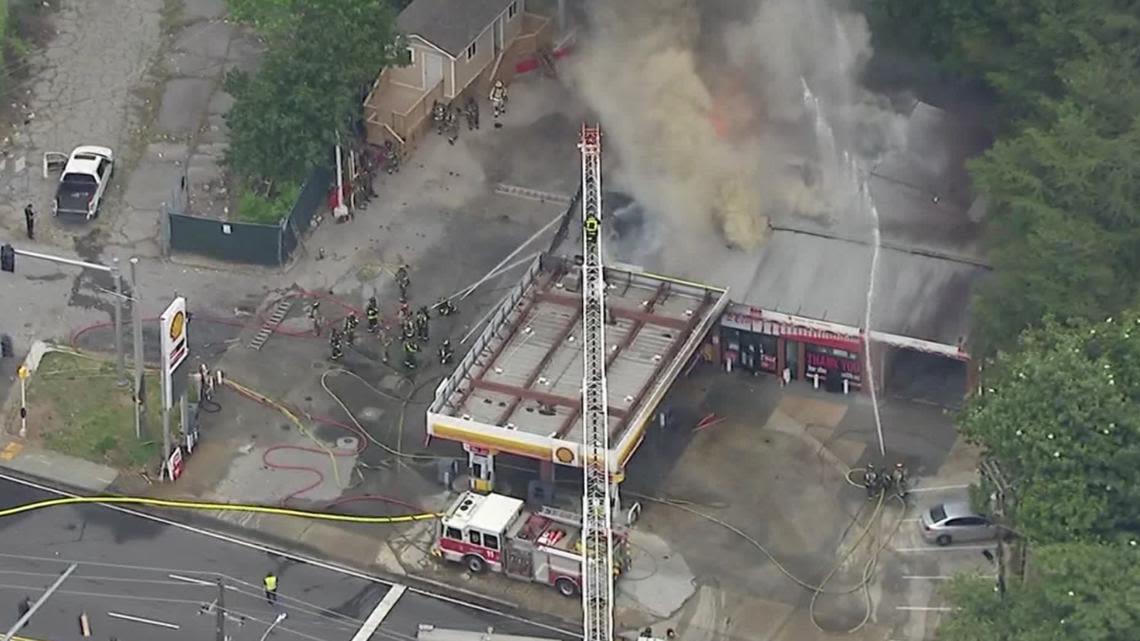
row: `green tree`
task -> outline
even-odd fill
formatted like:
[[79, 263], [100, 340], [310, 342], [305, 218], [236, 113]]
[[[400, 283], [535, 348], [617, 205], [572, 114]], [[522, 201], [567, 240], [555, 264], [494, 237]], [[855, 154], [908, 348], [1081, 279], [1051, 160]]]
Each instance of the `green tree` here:
[[985, 353], [1011, 345], [1021, 331], [1046, 316], [1104, 318], [1135, 302], [1140, 274], [1140, 209], [1140, 157], [1134, 152], [1140, 142], [1140, 122], [1134, 115], [1140, 106], [1140, 71], [1135, 54], [1119, 46], [1096, 48], [1089, 56], [1066, 64], [1059, 74], [1064, 84], [1074, 90], [1074, 97], [1042, 104], [1048, 119], [1000, 141], [970, 167], [977, 187], [991, 199], [987, 238], [995, 273], [982, 288], [974, 309], [978, 352]]
[[1007, 118], [1011, 122], [1037, 114], [1043, 100], [1059, 98], [1066, 94], [1066, 86], [1057, 71], [1070, 61], [1081, 59], [1089, 50], [1103, 43], [1117, 43], [1134, 46], [1140, 41], [1140, 14], [1131, 0], [929, 0], [922, 2], [911, 0], [863, 0], [876, 28], [878, 41], [932, 57], [954, 73], [985, 78], [1002, 96]]
[[[385, 0], [245, 0], [247, 15], [276, 16], [262, 23], [273, 25], [267, 36], [268, 49], [259, 71], [253, 75], [237, 72], [227, 78], [226, 88], [236, 100], [226, 119], [231, 131], [229, 158], [231, 168], [247, 182], [286, 183], [300, 181], [308, 170], [320, 163], [327, 162], [338, 135], [349, 140], [366, 90], [383, 66], [398, 63], [404, 48], [394, 28], [393, 14]], [[279, 11], [282, 5], [288, 8], [288, 17]]]
[[1031, 576], [1026, 582], [1010, 583], [1004, 597], [994, 591], [992, 581], [959, 577], [948, 588], [948, 596], [955, 609], [940, 625], [937, 637], [943, 641], [1132, 641], [1140, 628], [1140, 550], [1130, 545], [1067, 544], [1041, 547], [1032, 557]]
[[982, 447], [986, 455], [999, 462], [1015, 486], [1015, 501], [1010, 514], [1014, 528], [1033, 543], [1140, 539], [1140, 309], [1100, 322], [1059, 323], [1051, 320], [1023, 334], [1015, 351], [999, 354], [984, 371], [985, 392], [970, 399], [960, 418], [959, 427], [964, 438]]

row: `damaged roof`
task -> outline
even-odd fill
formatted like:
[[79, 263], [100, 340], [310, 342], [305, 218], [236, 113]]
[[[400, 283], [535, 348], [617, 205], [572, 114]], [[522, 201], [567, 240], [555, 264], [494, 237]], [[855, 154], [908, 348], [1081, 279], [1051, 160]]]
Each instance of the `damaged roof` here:
[[415, 0], [398, 15], [397, 26], [403, 33], [420, 37], [456, 58], [490, 26], [496, 18], [506, 11], [517, 0]]

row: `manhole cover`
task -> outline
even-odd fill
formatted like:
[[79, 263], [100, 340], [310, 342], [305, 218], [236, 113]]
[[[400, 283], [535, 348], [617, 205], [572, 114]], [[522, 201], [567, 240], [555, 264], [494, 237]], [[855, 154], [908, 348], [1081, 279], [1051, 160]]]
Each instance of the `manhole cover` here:
[[355, 437], [347, 436], [338, 438], [336, 442], [336, 449], [344, 451], [354, 451], [358, 448], [359, 440]]

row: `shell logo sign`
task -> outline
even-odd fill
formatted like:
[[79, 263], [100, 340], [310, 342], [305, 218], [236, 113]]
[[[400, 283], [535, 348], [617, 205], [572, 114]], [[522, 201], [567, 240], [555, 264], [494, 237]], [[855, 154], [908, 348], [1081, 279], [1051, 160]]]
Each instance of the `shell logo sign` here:
[[569, 465], [573, 463], [576, 457], [574, 452], [571, 448], [565, 447], [557, 447], [554, 452], [554, 457], [556, 462]]
[[169, 409], [173, 406], [174, 399], [173, 386], [174, 374], [187, 359], [188, 355], [186, 300], [182, 297], [177, 297], [160, 317], [162, 353], [163, 400], [164, 408]]

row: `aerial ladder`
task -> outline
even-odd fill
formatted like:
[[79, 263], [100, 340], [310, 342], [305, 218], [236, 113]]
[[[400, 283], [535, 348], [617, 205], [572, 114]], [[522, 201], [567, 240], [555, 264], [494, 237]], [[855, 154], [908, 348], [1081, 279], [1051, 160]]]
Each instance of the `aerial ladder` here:
[[583, 386], [583, 471], [584, 477], [582, 542], [584, 558], [581, 590], [584, 620], [584, 641], [613, 641], [613, 614], [614, 578], [612, 512], [616, 489], [611, 483], [607, 387], [606, 383], [605, 302], [606, 289], [601, 251], [602, 194], [600, 168], [601, 134], [599, 126], [583, 125], [580, 140], [582, 179], [583, 252], [582, 281], [584, 373]]

